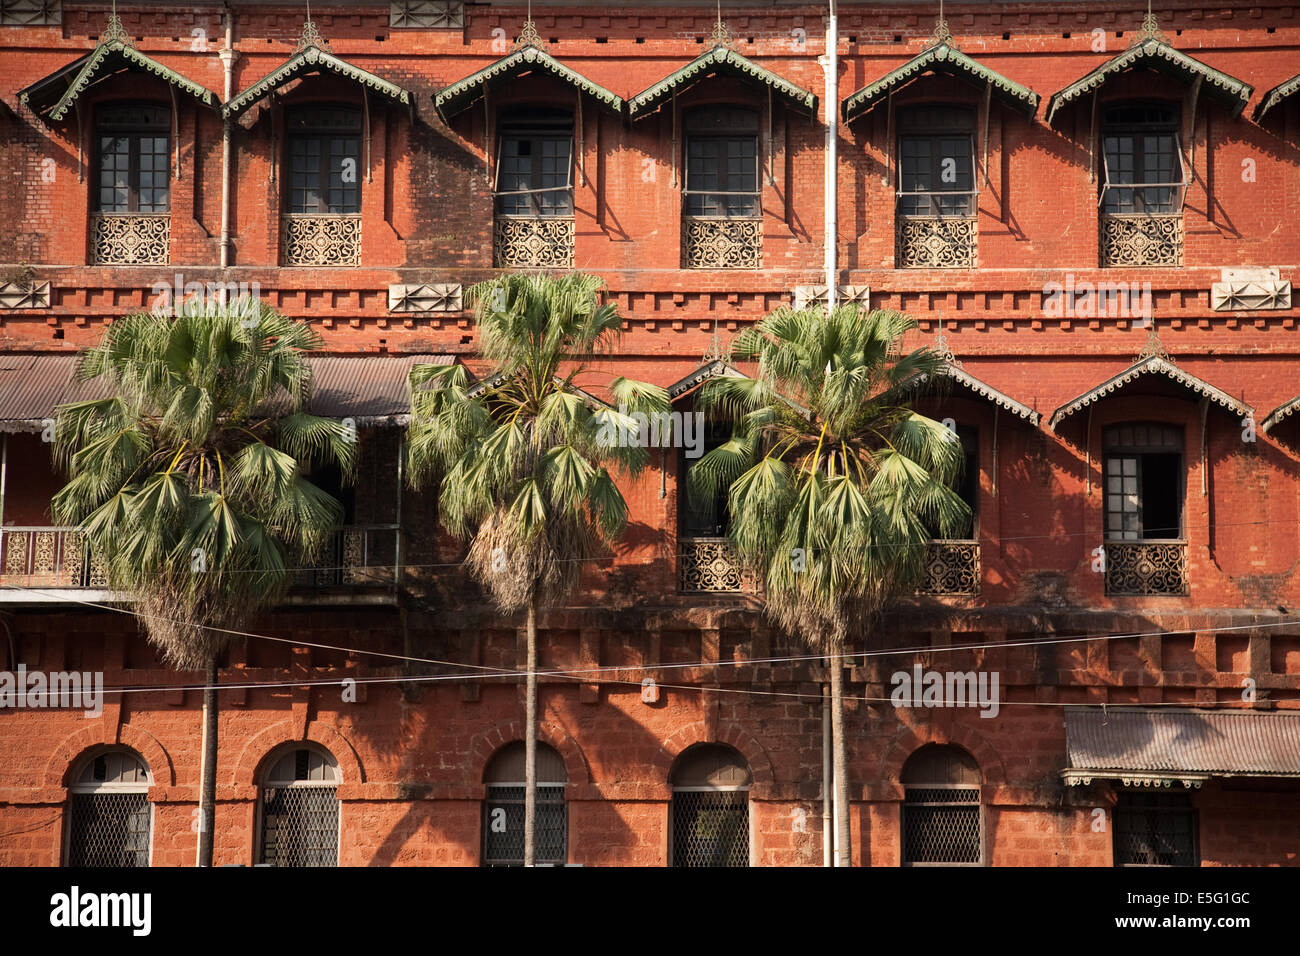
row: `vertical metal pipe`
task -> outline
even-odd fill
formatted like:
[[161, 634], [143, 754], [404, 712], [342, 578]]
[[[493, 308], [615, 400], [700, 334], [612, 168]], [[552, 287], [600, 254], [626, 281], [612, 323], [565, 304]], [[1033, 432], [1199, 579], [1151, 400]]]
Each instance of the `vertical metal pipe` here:
[[836, 307], [838, 278], [837, 259], [837, 242], [838, 228], [837, 217], [838, 63], [838, 32], [835, 0], [829, 0], [826, 28], [826, 53], [819, 59], [825, 73], [824, 106], [826, 117], [826, 140], [825, 195], [825, 237], [824, 264], [827, 289], [826, 309], [828, 317]]
[[7, 483], [7, 458], [8, 432], [0, 438], [0, 548], [3, 547], [3, 522], [6, 489]]
[[[220, 265], [223, 270], [230, 266], [231, 222], [231, 173], [233, 128], [231, 120], [223, 116], [222, 145], [222, 182], [220, 256]], [[219, 53], [224, 75], [223, 102], [227, 102], [233, 97], [233, 63], [236, 55], [233, 46], [234, 13], [232, 8], [227, 1], [224, 14], [225, 26], [225, 40], [223, 49]]]

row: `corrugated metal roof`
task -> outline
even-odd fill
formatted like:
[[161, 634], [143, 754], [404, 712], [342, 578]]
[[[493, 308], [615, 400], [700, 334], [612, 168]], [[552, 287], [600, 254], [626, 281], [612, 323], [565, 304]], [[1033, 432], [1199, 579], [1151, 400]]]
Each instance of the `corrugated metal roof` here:
[[1088, 778], [1205, 778], [1211, 776], [1300, 776], [1300, 712], [1222, 711], [1216, 712], [1186, 709], [1129, 709], [1065, 708], [1068, 765], [1063, 775], [1072, 783]]
[[[361, 424], [396, 423], [396, 419], [409, 413], [405, 382], [410, 368], [416, 364], [450, 365], [456, 360], [450, 355], [422, 353], [396, 356], [312, 356], [308, 359], [314, 370], [314, 392], [308, 408], [312, 413], [331, 418], [353, 417]], [[71, 354], [40, 354], [0, 353], [0, 432], [39, 431], [41, 421], [52, 417], [57, 404], [99, 397], [107, 393], [103, 384], [96, 382], [78, 383], [73, 379], [78, 356]]]

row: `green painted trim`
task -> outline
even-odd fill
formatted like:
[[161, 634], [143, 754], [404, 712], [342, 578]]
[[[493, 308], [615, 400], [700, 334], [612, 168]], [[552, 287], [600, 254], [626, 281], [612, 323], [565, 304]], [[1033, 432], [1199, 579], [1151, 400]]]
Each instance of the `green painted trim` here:
[[846, 98], [842, 105], [842, 115], [846, 123], [854, 120], [875, 106], [881, 98], [925, 72], [936, 72], [970, 80], [980, 85], [990, 84], [997, 97], [1032, 119], [1037, 109], [1040, 96], [1030, 89], [985, 66], [978, 61], [946, 43], [924, 51], [901, 66]]
[[1055, 113], [1068, 104], [1103, 86], [1110, 78], [1136, 65], [1145, 65], [1168, 74], [1172, 74], [1185, 81], [1200, 76], [1206, 84], [1206, 93], [1229, 108], [1233, 116], [1240, 114], [1249, 100], [1253, 89], [1249, 84], [1216, 70], [1159, 40], [1148, 39], [1111, 59], [1054, 95], [1049, 102], [1046, 119], [1047, 125], [1051, 125]]
[[[118, 60], [126, 65], [154, 74], [194, 97], [205, 105], [215, 108], [219, 102], [215, 94], [121, 41], [111, 41], [99, 44], [88, 56], [85, 63], [67, 89], [46, 116], [48, 122], [58, 122], [64, 119], [78, 98], [94, 83], [102, 69]], [[24, 91], [23, 100], [27, 99], [28, 92]]]
[[394, 102], [409, 106], [412, 102], [411, 94], [401, 87], [365, 70], [355, 66], [315, 46], [308, 46], [278, 68], [237, 95], [222, 107], [223, 118], [236, 118], [273, 91], [275, 87], [295, 77], [300, 73], [320, 69], [327, 69], [383, 95]]
[[1286, 99], [1300, 91], [1300, 74], [1287, 80], [1265, 93], [1262, 102], [1255, 108], [1254, 117], [1257, 123], [1261, 121], [1266, 113]]
[[467, 109], [482, 96], [484, 90], [508, 79], [522, 71], [540, 67], [574, 88], [592, 97], [600, 104], [616, 114], [622, 114], [623, 99], [555, 59], [544, 51], [530, 45], [513, 52], [471, 75], [456, 82], [435, 94], [435, 107], [444, 121]]
[[788, 103], [811, 114], [815, 114], [817, 106], [816, 95], [797, 86], [735, 51], [719, 46], [695, 59], [690, 63], [661, 80], [628, 101], [630, 117], [634, 120], [644, 117], [662, 104], [658, 101], [670, 98], [672, 92], [688, 88], [713, 69], [723, 68], [742, 79], [761, 82]]

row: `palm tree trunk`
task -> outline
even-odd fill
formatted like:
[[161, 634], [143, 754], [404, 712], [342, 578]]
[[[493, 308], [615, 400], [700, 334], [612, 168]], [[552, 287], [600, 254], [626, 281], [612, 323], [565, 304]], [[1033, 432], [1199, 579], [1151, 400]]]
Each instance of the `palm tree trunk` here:
[[203, 743], [202, 766], [199, 801], [199, 826], [198, 867], [212, 867], [213, 855], [217, 750], [218, 697], [216, 687], [218, 676], [217, 658], [213, 653], [208, 662], [203, 701]]
[[828, 658], [830, 673], [832, 717], [832, 738], [836, 801], [835, 820], [837, 846], [836, 866], [845, 867], [851, 866], [849, 809], [849, 793], [847, 769], [847, 753], [844, 724], [843, 677], [843, 658], [837, 653]]
[[535, 593], [530, 600], [527, 621], [527, 658], [525, 736], [525, 807], [524, 830], [524, 865], [529, 868], [535, 864], [536, 780], [537, 709], [537, 632], [538, 598]]

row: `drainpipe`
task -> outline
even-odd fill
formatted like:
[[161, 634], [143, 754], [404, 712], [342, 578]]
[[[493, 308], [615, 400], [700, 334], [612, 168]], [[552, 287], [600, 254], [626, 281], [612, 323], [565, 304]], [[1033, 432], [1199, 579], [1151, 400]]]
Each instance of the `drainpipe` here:
[[[222, 186], [220, 252], [220, 266], [224, 272], [230, 265], [231, 232], [230, 227], [231, 193], [232, 121], [223, 117], [222, 148]], [[237, 55], [233, 47], [234, 13], [229, 1], [225, 5], [225, 44], [219, 55], [224, 73], [223, 103], [229, 102], [233, 95], [233, 64]]]
[[829, 687], [823, 687], [823, 706], [822, 710], [823, 726], [823, 810], [822, 814], [823, 828], [823, 867], [834, 867], [833, 841], [835, 834], [835, 827], [832, 814], [832, 796], [836, 791], [833, 780], [834, 768], [832, 757], [832, 745], [831, 704]]
[[0, 440], [0, 547], [2, 547], [3, 539], [3, 521], [7, 476], [7, 457], [8, 433], [4, 433]]
[[826, 53], [818, 59], [825, 72], [824, 105], [826, 116], [826, 129], [824, 198], [825, 237], [824, 264], [827, 289], [827, 316], [831, 314], [836, 305], [838, 280], [837, 257], [837, 205], [838, 75], [838, 33], [835, 0], [829, 0], [829, 9], [826, 25]]

